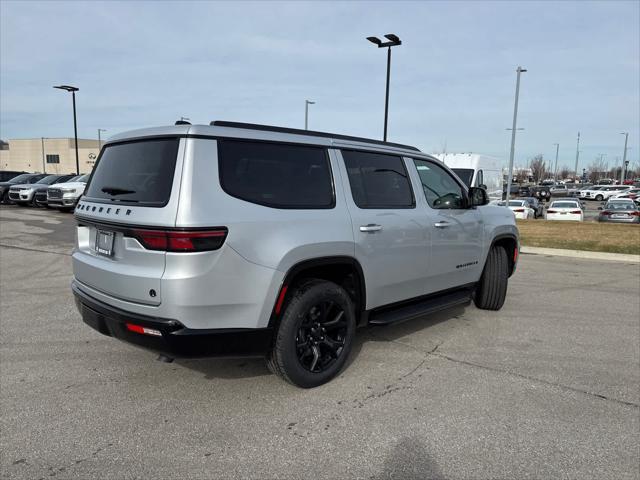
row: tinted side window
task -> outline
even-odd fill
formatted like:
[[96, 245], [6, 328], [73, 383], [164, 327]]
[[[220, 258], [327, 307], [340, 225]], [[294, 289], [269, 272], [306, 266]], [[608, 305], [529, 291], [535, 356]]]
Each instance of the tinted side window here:
[[223, 190], [230, 195], [254, 203], [276, 208], [316, 209], [321, 208], [333, 208], [334, 202], [333, 187], [328, 157], [325, 148], [313, 146], [230, 140], [225, 139], [218, 142], [218, 156], [220, 180]]
[[454, 209], [465, 208], [465, 195], [461, 186], [446, 170], [434, 163], [417, 159], [413, 159], [414, 163], [418, 172], [427, 201], [432, 208], [441, 209]]
[[359, 208], [413, 208], [415, 204], [407, 173], [402, 158], [396, 156], [366, 152], [343, 150], [342, 154], [347, 169], [350, 185], [354, 201]]

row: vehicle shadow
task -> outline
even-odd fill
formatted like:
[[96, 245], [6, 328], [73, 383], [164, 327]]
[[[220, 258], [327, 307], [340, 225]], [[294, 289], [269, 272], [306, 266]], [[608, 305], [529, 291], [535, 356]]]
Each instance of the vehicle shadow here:
[[430, 456], [421, 440], [416, 437], [405, 437], [399, 442], [387, 456], [383, 465], [383, 471], [378, 475], [371, 477], [375, 480], [399, 479], [406, 480], [444, 480], [444, 477], [440, 471], [438, 466]]
[[[442, 311], [420, 317], [401, 323], [384, 326], [366, 326], [357, 330], [351, 352], [343, 370], [349, 367], [358, 357], [367, 342], [386, 342], [395, 341], [447, 321], [460, 318], [465, 310], [465, 306], [457, 306]], [[260, 357], [237, 358], [222, 357], [218, 358], [186, 359], [175, 359], [176, 364], [189, 369], [201, 372], [208, 379], [231, 379], [254, 378], [271, 375], [266, 365], [264, 358]]]

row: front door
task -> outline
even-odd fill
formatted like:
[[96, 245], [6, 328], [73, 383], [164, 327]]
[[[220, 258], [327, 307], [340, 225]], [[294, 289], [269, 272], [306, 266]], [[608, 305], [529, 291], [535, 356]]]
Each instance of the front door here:
[[431, 237], [431, 260], [428, 270], [427, 289], [429, 293], [460, 286], [478, 281], [482, 272], [483, 230], [482, 214], [478, 208], [466, 208], [466, 190], [449, 172], [435, 161], [419, 159], [412, 159], [427, 202], [426, 213], [429, 222], [427, 228]]

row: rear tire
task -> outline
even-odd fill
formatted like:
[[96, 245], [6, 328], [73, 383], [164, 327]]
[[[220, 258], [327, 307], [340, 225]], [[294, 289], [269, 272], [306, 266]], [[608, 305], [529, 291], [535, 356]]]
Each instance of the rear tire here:
[[488, 310], [497, 310], [501, 309], [504, 303], [506, 296], [508, 281], [508, 271], [509, 263], [506, 250], [500, 246], [493, 246], [489, 252], [481, 278], [474, 297], [475, 304], [478, 308]]
[[313, 388], [330, 381], [341, 371], [349, 355], [355, 334], [356, 321], [353, 303], [347, 292], [343, 288], [332, 282], [315, 279], [304, 281], [296, 288], [283, 313], [272, 350], [267, 359], [268, 369], [291, 384], [304, 388]]

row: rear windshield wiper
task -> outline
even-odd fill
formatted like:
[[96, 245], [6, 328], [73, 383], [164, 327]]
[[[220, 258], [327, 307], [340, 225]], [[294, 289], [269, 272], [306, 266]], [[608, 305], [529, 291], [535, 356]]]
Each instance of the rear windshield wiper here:
[[136, 191], [132, 190], [125, 189], [117, 187], [104, 187], [100, 190], [103, 192], [112, 195], [116, 195], [129, 194], [136, 193]]

